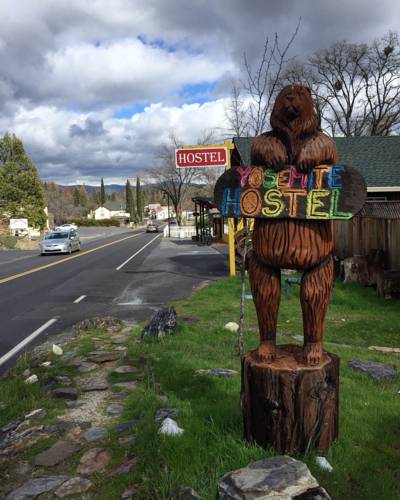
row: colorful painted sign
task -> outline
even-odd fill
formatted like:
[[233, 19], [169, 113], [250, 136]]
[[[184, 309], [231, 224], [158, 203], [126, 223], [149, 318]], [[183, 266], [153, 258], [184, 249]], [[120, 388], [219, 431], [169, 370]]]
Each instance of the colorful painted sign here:
[[316, 167], [309, 173], [301, 173], [297, 171], [296, 167], [287, 165], [278, 172], [263, 166], [233, 168], [224, 173], [217, 181], [214, 192], [215, 201], [221, 213], [226, 217], [282, 218], [315, 219], [319, 220], [334, 219], [345, 220], [350, 219], [361, 210], [365, 202], [366, 196], [366, 184], [360, 173], [353, 167], [342, 165], [320, 165]]
[[175, 152], [176, 168], [209, 167], [224, 167], [228, 166], [228, 151], [226, 147], [211, 147], [199, 147], [176, 149]]

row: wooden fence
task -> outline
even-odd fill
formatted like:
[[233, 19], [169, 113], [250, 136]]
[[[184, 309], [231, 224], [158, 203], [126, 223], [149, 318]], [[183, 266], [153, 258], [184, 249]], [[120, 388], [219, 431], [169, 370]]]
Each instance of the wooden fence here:
[[400, 269], [400, 219], [375, 218], [362, 216], [358, 216], [349, 221], [334, 221], [335, 249], [335, 254], [341, 259], [357, 255], [366, 255], [370, 254], [372, 250], [380, 250], [384, 252], [385, 257], [385, 269]]

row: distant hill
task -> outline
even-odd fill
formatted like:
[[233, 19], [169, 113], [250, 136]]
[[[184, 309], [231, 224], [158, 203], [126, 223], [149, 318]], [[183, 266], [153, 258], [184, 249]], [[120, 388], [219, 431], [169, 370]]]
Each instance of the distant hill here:
[[[125, 192], [125, 185], [111, 184], [109, 185], [105, 185], [105, 189], [108, 194], [115, 192]], [[141, 188], [146, 191], [147, 190], [151, 190], [160, 189], [160, 183], [150, 183], [141, 185]], [[96, 189], [100, 189], [100, 186], [85, 185], [88, 193], [92, 193]], [[73, 190], [77, 187], [79, 187], [82, 185], [60, 185], [60, 187], [68, 189]], [[191, 183], [191, 187], [199, 188], [203, 186], [203, 184], [197, 184]], [[133, 185], [132, 188], [135, 189], [135, 185]]]

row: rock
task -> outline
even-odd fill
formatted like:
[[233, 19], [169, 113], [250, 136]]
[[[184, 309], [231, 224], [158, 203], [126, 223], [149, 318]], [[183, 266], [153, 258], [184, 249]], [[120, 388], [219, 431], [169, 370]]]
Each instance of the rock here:
[[368, 349], [386, 353], [400, 353], [400, 348], [394, 348], [382, 346], [369, 346]]
[[115, 469], [111, 474], [112, 476], [121, 475], [130, 472], [132, 468], [138, 461], [138, 457], [130, 457]]
[[331, 500], [331, 498], [324, 488], [320, 487], [316, 488], [312, 488], [308, 490], [304, 493], [294, 497], [293, 496], [294, 500]]
[[18, 488], [12, 491], [6, 498], [6, 500], [24, 500], [35, 499], [40, 495], [44, 493], [52, 491], [66, 481], [69, 478], [66, 476], [44, 476], [46, 477], [41, 477], [30, 480]]
[[180, 488], [180, 489], [177, 496], [177, 500], [200, 500], [200, 496], [198, 494], [193, 488], [187, 486]]
[[61, 398], [69, 400], [76, 400], [78, 397], [78, 392], [76, 388], [57, 388], [52, 391], [51, 394], [54, 397]]
[[46, 416], [47, 415], [47, 411], [43, 409], [37, 409], [25, 415], [25, 419], [36, 418], [42, 418]]
[[317, 456], [316, 458], [316, 462], [320, 467], [320, 468], [329, 472], [333, 471], [333, 467], [332, 466], [325, 457], [321, 456]]
[[32, 375], [25, 379], [25, 384], [29, 384], [28, 385], [38, 382], [38, 378], [36, 374]]
[[119, 392], [117, 393], [112, 393], [108, 398], [109, 401], [121, 401], [126, 400], [129, 396], [129, 394], [125, 392]]
[[78, 353], [77, 349], [73, 349], [69, 351], [64, 353], [62, 356], [62, 358], [64, 361], [68, 361], [76, 357]]
[[161, 425], [159, 432], [160, 433], [165, 435], [172, 436], [181, 435], [184, 431], [183, 429], [179, 427], [176, 421], [170, 418], [165, 418]]
[[83, 438], [88, 442], [93, 442], [106, 438], [108, 435], [108, 431], [106, 428], [102, 427], [93, 427], [84, 433]]
[[238, 374], [239, 373], [235, 370], [228, 369], [222, 368], [215, 368], [211, 369], [200, 369], [195, 371], [194, 374], [196, 376], [201, 376], [208, 375], [220, 377], [229, 378], [234, 376]]
[[93, 362], [96, 363], [104, 363], [110, 361], [114, 361], [119, 359], [121, 355], [119, 352], [113, 351], [94, 351], [88, 354], [88, 359]]
[[83, 373], [87, 373], [97, 369], [98, 367], [99, 366], [95, 363], [87, 361], [88, 362], [83, 362], [77, 367], [79, 372]]
[[65, 441], [59, 441], [52, 446], [48, 449], [34, 457], [33, 462], [35, 466], [40, 466], [51, 467], [59, 464], [70, 457], [80, 449], [80, 447], [78, 444]]
[[108, 388], [108, 384], [102, 380], [91, 380], [86, 383], [80, 385], [80, 387], [83, 392], [102, 391], [107, 390]]
[[293, 339], [297, 340], [299, 342], [304, 342], [304, 337], [301, 335], [292, 335]]
[[50, 361], [46, 361], [41, 363], [40, 362], [40, 366], [45, 367], [46, 367], [46, 368], [51, 366], [51, 362]]
[[178, 413], [178, 410], [174, 408], [164, 408], [157, 410], [155, 416], [155, 420], [157, 423], [161, 423], [165, 418], [170, 417], [176, 417]]
[[[223, 500], [234, 500], [271, 499], [288, 500], [300, 498], [299, 495], [303, 495], [320, 486], [304, 463], [287, 456], [278, 456], [269, 458], [250, 464], [248, 466], [226, 474], [218, 481], [218, 499]], [[313, 498], [307, 496], [302, 498]]]
[[60, 435], [60, 436], [74, 428], [78, 427], [83, 430], [87, 429], [91, 427], [91, 422], [81, 421], [61, 421], [60, 423], [47, 425], [45, 428], [46, 431], [51, 433]]
[[137, 370], [134, 366], [127, 365], [123, 365], [118, 367], [113, 370], [113, 373], [120, 374], [130, 373], [134, 373], [138, 371]]
[[92, 484], [90, 480], [84, 478], [78, 477], [73, 477], [62, 484], [54, 493], [56, 497], [61, 498], [86, 492], [91, 488]]
[[115, 385], [118, 389], [122, 389], [133, 390], [137, 389], [139, 385], [138, 382], [134, 381], [129, 381], [127, 382], [119, 382], [115, 383]]
[[78, 466], [77, 473], [85, 475], [90, 475], [96, 472], [103, 471], [111, 459], [111, 455], [110, 452], [103, 448], [92, 448], [83, 455], [80, 460], [80, 465]]
[[385, 364], [381, 363], [361, 360], [351, 360], [348, 365], [352, 370], [363, 372], [367, 374], [372, 378], [376, 380], [385, 380], [394, 381], [396, 374], [396, 369], [390, 365]]
[[63, 349], [59, 346], [55, 344], [53, 344], [52, 347], [52, 351], [55, 355], [60, 356], [63, 354]]
[[98, 329], [106, 330], [113, 329], [113, 331], [118, 331], [122, 328], [123, 324], [121, 320], [113, 317], [94, 317], [89, 319], [86, 319], [74, 325], [73, 328], [76, 331], [80, 332], [89, 331], [93, 330]]
[[133, 445], [135, 443], [136, 439], [136, 437], [134, 436], [124, 436], [119, 438], [118, 439], [118, 443], [123, 446]]
[[229, 331], [233, 333], [236, 333], [239, 329], [239, 325], [235, 322], [227, 322], [229, 323], [225, 324], [224, 329]]
[[113, 429], [114, 432], [119, 433], [125, 432], [134, 429], [137, 425], [137, 420], [131, 420], [127, 421], [117, 424]]
[[70, 377], [64, 376], [56, 376], [56, 379], [59, 384], [63, 386], [70, 386], [72, 383], [72, 381]]
[[177, 324], [177, 315], [175, 310], [172, 306], [168, 308], [164, 308], [158, 311], [152, 318], [148, 324], [147, 324], [142, 332], [142, 338], [147, 336], [160, 338], [172, 334]]
[[120, 499], [123, 500], [133, 500], [137, 498], [137, 494], [140, 490], [140, 486], [139, 484], [135, 484], [125, 490], [124, 491], [121, 496]]
[[23, 371], [22, 376], [25, 378], [29, 377], [31, 373], [29, 369], [27, 369]]
[[7, 424], [0, 428], [0, 433], [3, 434], [7, 433], [16, 429], [24, 420], [23, 418], [20, 418]]
[[44, 425], [31, 427], [20, 432], [16, 429], [9, 432], [0, 440], [0, 456], [5, 456], [17, 453], [27, 449], [40, 440], [49, 437], [49, 433], [44, 430], [44, 426]]
[[114, 337], [111, 342], [113, 343], [111, 344], [117, 344], [115, 345], [121, 344], [125, 344], [127, 341], [128, 343], [129, 337], [126, 335], [121, 335]]
[[67, 400], [65, 403], [67, 407], [72, 408], [77, 408], [84, 405], [85, 404], [84, 401], [78, 400], [75, 401], [71, 400]]
[[106, 411], [109, 415], [121, 415], [123, 412], [125, 408], [123, 405], [115, 403], [114, 403], [107, 406]]
[[168, 397], [165, 395], [156, 395], [157, 402], [158, 400], [159, 402], [164, 404], [168, 403]]

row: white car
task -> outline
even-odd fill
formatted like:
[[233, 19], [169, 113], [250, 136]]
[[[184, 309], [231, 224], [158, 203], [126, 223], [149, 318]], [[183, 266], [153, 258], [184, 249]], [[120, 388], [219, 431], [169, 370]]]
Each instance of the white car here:
[[67, 223], [60, 226], [57, 226], [55, 229], [55, 231], [60, 231], [77, 230], [78, 228], [79, 227], [75, 224], [71, 223]]
[[44, 238], [40, 244], [40, 251], [41, 255], [60, 253], [68, 253], [70, 254], [74, 251], [78, 251], [81, 249], [81, 245], [79, 237], [76, 231], [72, 230], [68, 231], [61, 231], [53, 231], [46, 234]]

